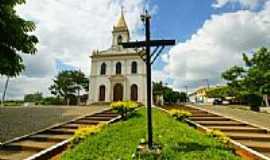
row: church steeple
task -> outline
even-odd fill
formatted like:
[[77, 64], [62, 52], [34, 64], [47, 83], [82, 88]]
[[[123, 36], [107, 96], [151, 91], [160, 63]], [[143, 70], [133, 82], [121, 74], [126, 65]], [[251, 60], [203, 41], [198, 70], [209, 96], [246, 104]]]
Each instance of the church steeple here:
[[121, 9], [121, 13], [118, 19], [116, 24], [114, 25], [112, 33], [113, 34], [113, 38], [112, 45], [113, 47], [118, 46], [119, 46], [119, 43], [124, 42], [128, 42], [129, 40], [129, 32], [127, 24], [125, 20], [124, 11], [122, 6]]
[[118, 28], [123, 28], [128, 29], [125, 19], [124, 15], [123, 6], [121, 9], [121, 13], [120, 17], [119, 17], [117, 22], [115, 26], [113, 27]]

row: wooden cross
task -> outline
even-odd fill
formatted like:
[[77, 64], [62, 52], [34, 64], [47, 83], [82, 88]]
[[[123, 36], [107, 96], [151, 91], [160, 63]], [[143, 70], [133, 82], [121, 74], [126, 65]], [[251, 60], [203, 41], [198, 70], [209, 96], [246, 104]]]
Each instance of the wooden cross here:
[[[147, 118], [148, 142], [147, 140], [149, 149], [152, 149], [153, 145], [153, 141], [152, 137], [153, 133], [152, 128], [152, 116], [151, 105], [152, 107], [151, 101], [152, 97], [151, 92], [151, 66], [155, 61], [158, 57], [164, 48], [165, 46], [174, 45], [175, 45], [175, 40], [151, 40], [150, 29], [150, 20], [151, 18], [146, 9], [145, 14], [141, 15], [142, 20], [145, 24], [145, 41], [141, 41], [122, 43], [121, 45], [125, 48], [141, 48], [141, 47], [145, 48], [145, 56], [147, 57], [141, 56], [145, 62], [146, 64], [147, 85]], [[156, 47], [154, 51], [154, 52], [151, 53], [151, 47]]]

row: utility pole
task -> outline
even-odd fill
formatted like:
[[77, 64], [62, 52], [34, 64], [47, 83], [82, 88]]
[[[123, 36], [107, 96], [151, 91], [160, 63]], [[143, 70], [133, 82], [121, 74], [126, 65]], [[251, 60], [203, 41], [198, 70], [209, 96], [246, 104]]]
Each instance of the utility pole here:
[[[158, 57], [164, 48], [166, 46], [171, 45], [175, 45], [175, 40], [151, 40], [150, 23], [151, 16], [149, 14], [147, 10], [146, 10], [144, 14], [140, 16], [142, 20], [145, 25], [145, 41], [138, 41], [134, 42], [122, 43], [123, 48], [142, 48], [142, 47], [146, 50], [144, 50], [140, 53], [139, 54], [146, 64], [146, 72], [147, 78], [146, 76], [147, 88], [147, 123], [148, 145], [149, 149], [153, 149], [153, 144], [152, 117], [152, 112], [151, 110], [152, 104], [151, 81], [151, 66], [155, 61]], [[156, 47], [153, 52], [152, 54], [151, 52], [151, 47]], [[145, 53], [142, 52], [146, 51], [145, 52]]]
[[10, 78], [10, 76], [7, 76], [7, 79], [5, 84], [4, 91], [2, 97], [1, 104], [2, 108], [4, 106], [5, 96], [7, 91], [8, 85]]
[[184, 86], [186, 90], [186, 94], [188, 94], [188, 86]]
[[210, 86], [209, 81], [210, 80], [206, 79], [205, 80], [207, 84], [207, 87], [209, 90]]
[[186, 90], [186, 101], [187, 103], [189, 98], [188, 93], [188, 86], [184, 86]]

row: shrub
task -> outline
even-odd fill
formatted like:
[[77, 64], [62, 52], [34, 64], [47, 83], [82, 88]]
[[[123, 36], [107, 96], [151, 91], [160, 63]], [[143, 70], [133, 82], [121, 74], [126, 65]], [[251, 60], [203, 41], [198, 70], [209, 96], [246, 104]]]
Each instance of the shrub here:
[[56, 97], [47, 97], [43, 98], [43, 99], [41, 103], [43, 105], [64, 105], [65, 103], [64, 104], [64, 99]]
[[216, 139], [220, 141], [225, 144], [228, 144], [229, 140], [231, 139], [225, 135], [222, 131], [215, 129], [211, 129], [207, 131], [207, 135]]
[[262, 103], [262, 97], [256, 94], [249, 94], [247, 98], [248, 102], [249, 105], [251, 110], [254, 111], [259, 112], [260, 110], [260, 106]]
[[178, 120], [182, 120], [191, 116], [192, 116], [192, 113], [188, 112], [189, 111], [181, 110], [173, 109], [169, 111], [170, 115], [176, 119]]
[[112, 109], [118, 113], [122, 115], [120, 116], [125, 119], [128, 117], [128, 113], [132, 112], [135, 108], [139, 107], [138, 103], [131, 101], [119, 101], [117, 102], [112, 102], [111, 105]]
[[83, 140], [90, 135], [94, 135], [101, 131], [102, 129], [105, 125], [105, 123], [101, 123], [97, 125], [87, 126], [82, 126], [78, 128], [75, 132], [71, 142], [71, 147], [72, 147], [77, 144], [81, 142]]

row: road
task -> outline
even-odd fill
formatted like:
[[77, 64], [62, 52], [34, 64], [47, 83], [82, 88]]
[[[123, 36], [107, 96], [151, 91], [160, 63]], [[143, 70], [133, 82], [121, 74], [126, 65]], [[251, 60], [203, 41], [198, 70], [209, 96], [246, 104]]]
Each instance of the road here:
[[82, 107], [74, 106], [41, 106], [37, 107], [0, 107], [0, 142], [3, 142], [19, 136], [22, 136], [48, 127], [52, 125], [70, 120], [83, 115], [102, 110], [107, 107], [97, 106]]

